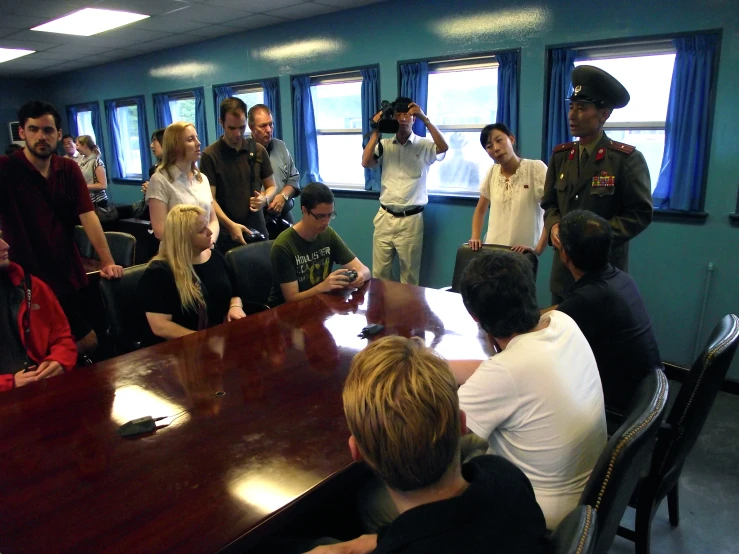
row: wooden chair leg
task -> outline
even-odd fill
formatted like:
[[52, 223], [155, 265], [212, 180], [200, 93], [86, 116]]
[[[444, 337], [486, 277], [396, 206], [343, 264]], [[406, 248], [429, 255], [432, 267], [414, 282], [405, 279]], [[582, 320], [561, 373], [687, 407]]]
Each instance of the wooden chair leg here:
[[668, 503], [668, 507], [669, 521], [671, 526], [675, 527], [679, 525], [679, 504], [678, 487], [678, 483], [676, 483], [673, 488], [669, 491], [667, 495]]

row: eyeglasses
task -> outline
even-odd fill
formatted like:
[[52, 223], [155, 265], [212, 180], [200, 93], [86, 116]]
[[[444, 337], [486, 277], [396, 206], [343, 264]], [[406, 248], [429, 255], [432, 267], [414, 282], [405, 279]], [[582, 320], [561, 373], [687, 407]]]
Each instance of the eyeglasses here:
[[325, 220], [332, 220], [336, 218], [337, 214], [335, 211], [328, 214], [316, 214], [308, 210], [308, 213], [314, 217], [315, 219], [320, 221]]

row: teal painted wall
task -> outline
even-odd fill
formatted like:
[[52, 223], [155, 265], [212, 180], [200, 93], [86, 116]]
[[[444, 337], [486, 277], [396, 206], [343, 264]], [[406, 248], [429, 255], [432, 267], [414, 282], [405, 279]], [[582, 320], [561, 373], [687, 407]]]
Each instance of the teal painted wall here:
[[25, 79], [10, 79], [3, 77], [0, 81], [0, 154], [4, 153], [5, 149], [11, 142], [8, 122], [17, 121], [17, 110], [33, 93], [33, 83]]
[[[631, 268], [651, 312], [664, 359], [688, 365], [692, 359], [708, 264], [714, 262], [702, 341], [722, 314], [739, 311], [738, 262], [739, 230], [730, 227], [727, 215], [734, 210], [739, 180], [734, 168], [739, 152], [739, 112], [735, 107], [739, 76], [739, 13], [733, 0], [590, 2], [580, 8], [562, 0], [541, 0], [533, 2], [437, 1], [409, 0], [382, 4], [248, 32], [61, 75], [37, 85], [62, 110], [66, 104], [146, 94], [149, 128], [154, 129], [151, 93], [205, 85], [210, 139], [215, 139], [215, 120], [211, 85], [280, 76], [283, 136], [291, 149], [292, 144], [290, 75], [379, 64], [383, 99], [397, 96], [397, 61], [516, 48], [521, 48], [519, 145], [522, 156], [537, 158], [541, 151], [545, 87], [546, 46], [722, 28], [723, 35], [705, 208], [710, 218], [702, 225], [656, 221], [632, 243]], [[450, 283], [456, 246], [468, 238], [473, 205], [434, 203], [427, 209], [422, 285], [437, 287]], [[366, 264], [371, 260], [371, 220], [377, 208], [376, 199], [338, 197], [335, 227]], [[542, 255], [538, 286], [540, 304], [546, 305], [551, 252]], [[132, 201], [138, 197], [138, 186], [113, 186], [116, 201]], [[731, 375], [739, 378], [739, 359], [732, 366]]]

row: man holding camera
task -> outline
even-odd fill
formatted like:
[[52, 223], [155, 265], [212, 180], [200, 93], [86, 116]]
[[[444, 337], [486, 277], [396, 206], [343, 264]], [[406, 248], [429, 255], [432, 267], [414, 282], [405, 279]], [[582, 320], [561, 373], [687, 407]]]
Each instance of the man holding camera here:
[[[436, 161], [437, 157], [448, 150], [448, 146], [440, 131], [432, 124], [421, 108], [409, 98], [399, 97], [391, 104], [392, 118], [398, 124], [394, 138], [380, 139], [380, 121], [388, 110], [381, 110], [373, 118], [373, 132], [363, 152], [362, 163], [364, 168], [382, 167], [380, 208], [374, 220], [372, 277], [391, 280], [393, 260], [397, 252], [400, 268], [400, 282], [418, 286], [423, 238], [423, 210], [428, 201], [426, 178], [429, 166]], [[419, 137], [411, 131], [416, 118], [422, 120], [434, 141]]]

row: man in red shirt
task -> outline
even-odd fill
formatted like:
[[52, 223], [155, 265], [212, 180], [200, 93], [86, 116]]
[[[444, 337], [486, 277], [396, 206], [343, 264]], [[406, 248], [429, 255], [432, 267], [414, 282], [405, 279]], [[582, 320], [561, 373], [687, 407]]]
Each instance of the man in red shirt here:
[[46, 282], [57, 296], [68, 319], [81, 354], [90, 354], [97, 347], [97, 338], [91, 326], [81, 314], [77, 292], [88, 284], [73, 237], [74, 226], [78, 223], [82, 225], [101, 262], [101, 277], [108, 279], [122, 277], [122, 267], [114, 263], [104, 233], [92, 205], [86, 183], [77, 163], [54, 154], [62, 134], [60, 115], [51, 103], [32, 101], [22, 106], [18, 113], [21, 138], [26, 141], [25, 147], [11, 156], [0, 156], [0, 219], [7, 241], [13, 245], [15, 261], [26, 271]]

